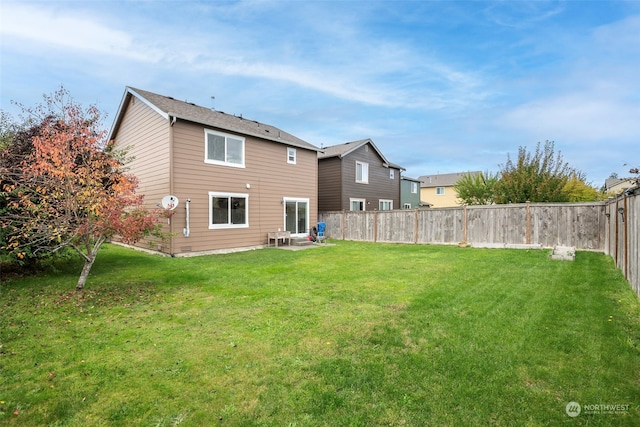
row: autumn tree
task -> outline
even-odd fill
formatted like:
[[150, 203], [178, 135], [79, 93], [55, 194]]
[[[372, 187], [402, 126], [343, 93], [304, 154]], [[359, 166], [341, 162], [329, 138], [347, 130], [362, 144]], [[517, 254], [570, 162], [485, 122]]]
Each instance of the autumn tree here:
[[554, 141], [546, 141], [543, 146], [539, 141], [534, 152], [530, 154], [525, 147], [519, 147], [518, 157], [514, 162], [509, 156], [507, 162], [501, 168], [498, 181], [495, 188], [495, 203], [547, 202], [569, 202], [569, 195], [563, 190], [570, 179], [575, 176], [584, 181], [584, 176], [579, 172], [569, 166], [564, 160], [560, 152], [554, 154]]
[[67, 91], [62, 88], [50, 96], [45, 96], [45, 102], [34, 109], [23, 108], [31, 125], [18, 132], [2, 132], [3, 138], [0, 148], [0, 202], [3, 249], [18, 259], [56, 252], [64, 248], [71, 248], [82, 256], [85, 262], [75, 289], [82, 290], [102, 243], [118, 234], [124, 242], [133, 243], [149, 234], [158, 234], [158, 215], [143, 208], [143, 196], [136, 194], [137, 179], [125, 169], [125, 153], [117, 149], [113, 141], [106, 141], [106, 131], [100, 128], [101, 112], [94, 106], [84, 109], [71, 100]]
[[[0, 176], [1, 180], [0, 187], [0, 217], [5, 219], [21, 217], [25, 214], [17, 201], [22, 194], [24, 185], [16, 186], [11, 184], [22, 179], [22, 165], [33, 151], [32, 139], [40, 134], [41, 126], [33, 123], [33, 117], [22, 123], [17, 123], [7, 114], [2, 112], [0, 118]], [[59, 252], [53, 250], [54, 246], [52, 241], [50, 250], [46, 250], [40, 241], [38, 252], [33, 250], [28, 235], [23, 232], [17, 232], [17, 223], [13, 222], [6, 224], [2, 222], [0, 229], [0, 248], [7, 249], [9, 236], [11, 240], [11, 247], [20, 247], [20, 251], [9, 251], [9, 254], [14, 256], [14, 261], [18, 259], [18, 264], [24, 268], [34, 268], [38, 262]]]
[[498, 180], [498, 175], [487, 171], [475, 174], [471, 173], [466, 173], [455, 183], [454, 188], [458, 196], [459, 201], [463, 204], [468, 205], [488, 205], [494, 203], [495, 193], [495, 186]]
[[588, 202], [593, 201], [604, 200], [608, 197], [605, 192], [594, 187], [588, 184], [584, 178], [580, 176], [572, 176], [567, 182], [563, 188], [563, 192], [567, 195], [567, 202]]

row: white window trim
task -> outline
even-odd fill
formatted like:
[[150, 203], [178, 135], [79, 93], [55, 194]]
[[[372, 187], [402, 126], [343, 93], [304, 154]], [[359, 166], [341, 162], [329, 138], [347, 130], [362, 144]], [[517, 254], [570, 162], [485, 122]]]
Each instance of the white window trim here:
[[379, 199], [379, 207], [378, 205], [379, 210], [383, 210], [381, 205], [384, 203], [389, 203], [390, 207], [389, 211], [390, 210], [393, 210], [393, 200], [387, 199]]
[[411, 193], [413, 194], [417, 194], [418, 192], [418, 183], [414, 182], [411, 182]]
[[[368, 178], [369, 176], [369, 164], [365, 162], [356, 161], [355, 180], [356, 183], [368, 184], [369, 182]], [[362, 165], [362, 171], [363, 179], [359, 180], [358, 179], [358, 165]]]
[[411, 203], [405, 203], [404, 205], [404, 209], [410, 209], [412, 208]]
[[[435, 192], [436, 195], [440, 196], [444, 196], [445, 194], [445, 187], [436, 187]], [[440, 194], [439, 189], [442, 189], [442, 191]]]
[[[204, 152], [204, 162], [208, 164], [212, 164], [226, 166], [241, 168], [245, 168], [245, 138], [239, 135], [231, 134], [215, 131], [208, 129], [204, 129], [205, 136], [204, 139], [204, 143], [205, 147]], [[225, 138], [225, 153], [227, 146], [227, 138], [231, 138], [236, 139], [241, 141], [242, 145], [242, 153], [241, 155], [242, 159], [241, 163], [235, 163], [224, 161], [215, 160], [209, 159], [208, 150], [208, 135], [210, 134], [220, 136]]]
[[350, 211], [353, 211], [352, 206], [354, 201], [355, 202], [362, 202], [363, 209], [361, 210], [364, 211], [366, 210], [366, 199], [358, 198], [350, 198], [349, 201], [349, 205]]
[[[295, 148], [291, 147], [287, 147], [287, 163], [290, 164], [296, 164], [297, 160], [297, 153]], [[293, 160], [292, 158], [293, 156]]]
[[389, 175], [390, 179], [395, 179], [395, 170], [391, 168], [389, 170]]
[[[243, 193], [210, 192], [209, 193], [208, 201], [209, 209], [209, 214], [208, 219], [209, 225], [208, 229], [224, 229], [249, 228], [249, 194]], [[212, 197], [225, 197], [232, 198], [230, 197], [245, 198], [245, 224], [212, 224], [212, 218], [213, 210], [211, 201]]]
[[[283, 230], [286, 230], [286, 202], [305, 202], [307, 207], [306, 212], [306, 218], [305, 220], [308, 228], [312, 227], [309, 222], [310, 218], [310, 200], [311, 199], [307, 198], [283, 197]], [[291, 235], [295, 237], [300, 237], [305, 236], [308, 234], [305, 232]]]

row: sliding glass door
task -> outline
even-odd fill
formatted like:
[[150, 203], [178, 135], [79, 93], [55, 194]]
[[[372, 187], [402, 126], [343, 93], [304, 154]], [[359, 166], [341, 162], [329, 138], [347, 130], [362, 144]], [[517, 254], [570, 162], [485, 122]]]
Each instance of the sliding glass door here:
[[303, 199], [285, 198], [284, 201], [285, 208], [284, 212], [285, 218], [285, 230], [290, 231], [292, 235], [305, 235], [309, 233], [309, 199]]

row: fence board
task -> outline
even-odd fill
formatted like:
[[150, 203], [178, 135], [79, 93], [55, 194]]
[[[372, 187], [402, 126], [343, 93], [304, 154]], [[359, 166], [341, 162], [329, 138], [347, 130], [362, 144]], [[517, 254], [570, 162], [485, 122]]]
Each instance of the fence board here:
[[637, 188], [634, 194], [624, 194], [608, 202], [606, 209], [608, 231], [606, 242], [605, 252], [613, 257], [617, 267], [623, 272], [636, 294], [640, 297], [640, 274], [639, 270], [640, 260], [639, 244], [640, 236], [640, 197], [640, 193]]
[[[588, 204], [527, 204], [476, 206], [414, 210], [378, 211], [337, 211], [320, 213], [320, 217], [327, 225], [327, 235], [331, 238], [352, 240], [406, 243], [429, 243], [452, 244], [465, 240], [471, 243], [512, 244], [531, 244], [549, 248], [559, 245], [574, 246], [579, 249], [604, 251], [606, 242], [605, 236], [612, 233], [611, 224], [605, 220], [606, 203], [597, 202]], [[619, 247], [620, 252], [623, 243], [618, 240], [614, 241]]]
[[378, 231], [377, 241], [384, 242], [415, 243], [415, 234], [414, 230], [416, 211], [381, 211], [377, 213], [378, 219]]

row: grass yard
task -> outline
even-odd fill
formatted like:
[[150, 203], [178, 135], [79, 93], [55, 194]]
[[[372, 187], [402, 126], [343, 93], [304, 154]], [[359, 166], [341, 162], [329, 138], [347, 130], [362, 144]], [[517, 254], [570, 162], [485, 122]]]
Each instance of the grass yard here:
[[[80, 260], [60, 267], [53, 273], [24, 278], [5, 278], [0, 287], [0, 424], [12, 426], [136, 426], [478, 426], [623, 426], [640, 425], [640, 303], [610, 258], [598, 253], [578, 252], [575, 262], [548, 261], [549, 251], [497, 250], [437, 246], [376, 244], [339, 241], [336, 245], [295, 252], [272, 248], [225, 255], [170, 259], [149, 255], [115, 246], [106, 246], [99, 255], [84, 292], [76, 295], [74, 288], [81, 266]], [[576, 417], [567, 416], [567, 403], [579, 402], [582, 412]]]

